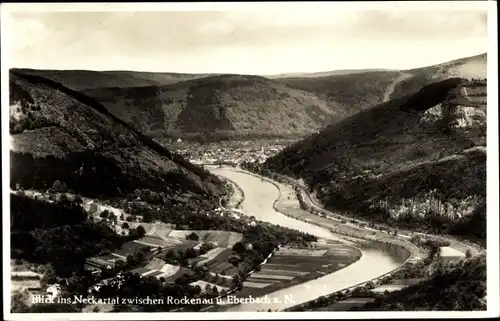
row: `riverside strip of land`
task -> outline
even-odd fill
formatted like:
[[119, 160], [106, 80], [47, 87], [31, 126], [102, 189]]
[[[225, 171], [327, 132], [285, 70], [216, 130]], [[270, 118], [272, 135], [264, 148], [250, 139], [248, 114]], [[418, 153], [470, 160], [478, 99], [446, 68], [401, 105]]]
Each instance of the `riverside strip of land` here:
[[[360, 260], [333, 273], [327, 274], [316, 279], [270, 293], [271, 302], [266, 304], [245, 304], [228, 307], [228, 311], [282, 310], [315, 298], [319, 296], [328, 294], [377, 277], [397, 268], [407, 259], [403, 257], [398, 258], [383, 251], [377, 250], [359, 249], [362, 254]], [[265, 221], [310, 233], [323, 239], [323, 242], [333, 241], [346, 243], [350, 246], [355, 246], [355, 243], [350, 243], [339, 236], [332, 233], [329, 229], [296, 219], [277, 212], [275, 208], [282, 210], [294, 205], [295, 215], [303, 214], [297, 204], [297, 200], [293, 200], [293, 195], [283, 194], [279, 186], [242, 170], [228, 167], [219, 168], [215, 167], [206, 167], [214, 173], [228, 178], [238, 184], [245, 194], [245, 199], [241, 206], [247, 215], [255, 216], [259, 220]], [[283, 300], [287, 297], [293, 298], [293, 302]]]
[[[333, 239], [353, 245], [357, 242], [349, 242], [348, 237], [340, 237], [331, 231], [337, 231], [340, 235], [349, 235], [354, 236], [369, 235], [367, 239], [393, 239], [392, 243], [401, 244], [410, 249], [411, 255], [397, 254], [382, 249], [378, 250], [362, 248], [362, 256], [360, 260], [345, 268], [320, 278], [271, 293], [269, 296], [277, 299], [275, 303], [252, 305], [247, 304], [230, 307], [228, 311], [282, 310], [313, 299], [375, 279], [399, 268], [405, 261], [418, 260], [425, 254], [408, 241], [410, 233], [407, 231], [403, 231], [395, 237], [368, 227], [361, 227], [353, 223], [342, 223], [338, 220], [333, 219], [334, 213], [329, 217], [315, 215], [301, 209], [294, 192], [289, 184], [282, 184], [236, 168], [226, 167], [220, 168], [210, 166], [206, 167], [217, 175], [223, 176], [238, 184], [245, 194], [246, 198], [242, 205], [248, 216], [253, 215], [258, 219], [293, 228], [316, 235], [325, 239]], [[449, 240], [451, 245], [443, 250], [442, 255], [455, 259], [465, 256], [465, 251], [469, 250], [474, 255], [481, 253], [476, 247], [453, 240]], [[284, 301], [283, 297], [293, 297], [293, 303]], [[306, 199], [319, 208], [313, 201], [311, 196], [307, 194]]]

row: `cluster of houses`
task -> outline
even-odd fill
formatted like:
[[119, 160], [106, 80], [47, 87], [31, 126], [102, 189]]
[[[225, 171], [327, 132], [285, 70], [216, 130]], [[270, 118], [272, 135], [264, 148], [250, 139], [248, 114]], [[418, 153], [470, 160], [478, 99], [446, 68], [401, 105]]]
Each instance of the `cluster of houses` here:
[[[35, 271], [26, 270], [24, 271], [11, 271], [11, 277], [13, 288], [13, 290], [24, 290], [33, 295], [42, 294], [43, 290], [40, 282], [43, 276], [42, 274], [34, 272]], [[50, 300], [58, 296], [61, 290], [61, 286], [58, 284], [52, 284], [47, 287], [45, 291], [44, 296]]]
[[209, 164], [226, 163], [235, 165], [246, 161], [262, 163], [269, 157], [279, 152], [283, 147], [279, 145], [265, 147], [228, 148], [212, 148], [191, 150], [187, 149], [180, 150], [179, 153], [184, 157], [188, 158], [193, 164]]
[[116, 261], [120, 260], [125, 261], [121, 258], [117, 258], [119, 257], [114, 258], [102, 257], [90, 257], [92, 258], [87, 258], [85, 261], [84, 268], [92, 272], [92, 274], [98, 274], [103, 270], [110, 270], [114, 268], [116, 264]]
[[218, 207], [220, 208], [215, 209], [215, 213], [221, 216], [223, 216], [227, 215], [235, 219], [237, 219], [245, 221], [248, 225], [255, 226], [256, 224], [255, 217], [253, 216], [249, 216], [246, 212], [241, 209], [231, 208], [233, 209], [226, 209], [222, 207]]

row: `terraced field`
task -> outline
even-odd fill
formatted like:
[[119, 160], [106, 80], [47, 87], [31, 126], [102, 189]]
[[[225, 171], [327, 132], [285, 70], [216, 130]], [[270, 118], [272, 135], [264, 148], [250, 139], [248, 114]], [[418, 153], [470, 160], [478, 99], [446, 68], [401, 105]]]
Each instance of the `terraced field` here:
[[215, 273], [222, 275], [227, 275], [231, 276], [239, 270], [235, 266], [228, 262], [228, 257], [232, 254], [232, 250], [227, 248], [217, 254], [212, 260], [205, 263], [207, 266], [210, 272]]
[[173, 247], [177, 245], [182, 243], [182, 241], [175, 238], [162, 238], [158, 236], [152, 235], [147, 235], [140, 239], [135, 242], [140, 243], [146, 245], [160, 247]]
[[165, 263], [164, 261], [157, 258], [154, 258], [149, 264], [144, 267], [137, 268], [130, 272], [140, 274], [143, 276], [150, 276], [160, 278], [162, 277], [166, 279], [177, 273], [180, 269], [180, 267]]
[[323, 249], [307, 249], [281, 248], [266, 264], [262, 265], [261, 271], [255, 272], [244, 282], [243, 286], [249, 288], [257, 288], [262, 289], [273, 286], [273, 289], [295, 281], [301, 281], [329, 273], [342, 268], [352, 263], [360, 258], [361, 253], [357, 250], [342, 244], [334, 244], [325, 244]]

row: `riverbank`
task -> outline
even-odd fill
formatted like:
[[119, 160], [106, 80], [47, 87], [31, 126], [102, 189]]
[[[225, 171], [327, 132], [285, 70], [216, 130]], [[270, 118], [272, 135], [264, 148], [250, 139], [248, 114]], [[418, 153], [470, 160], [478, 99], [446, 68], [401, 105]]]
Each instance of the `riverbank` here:
[[283, 196], [283, 186], [266, 177], [239, 168], [234, 170], [243, 173], [257, 177], [274, 185], [280, 193], [280, 197], [274, 202], [273, 207], [276, 211], [288, 217], [310, 224], [330, 230], [332, 233], [354, 238], [368, 240], [373, 242], [388, 243], [405, 248], [410, 253], [407, 259], [412, 258], [421, 258], [426, 255], [425, 251], [412, 243], [403, 239], [399, 239], [396, 235], [389, 236], [374, 229], [343, 224], [338, 220], [333, 217], [334, 213], [329, 213], [330, 215], [323, 216], [311, 214], [308, 210], [308, 208], [303, 208], [299, 198], [300, 212], [294, 211], [292, 207], [280, 206], [280, 202]]
[[[322, 302], [336, 301], [349, 297], [352, 290], [364, 290], [373, 288], [385, 284], [386, 280], [404, 269], [412, 260], [412, 258], [422, 258], [425, 251], [421, 248], [410, 242], [411, 237], [416, 235], [439, 240], [443, 240], [450, 244], [449, 248], [475, 255], [485, 254], [486, 250], [479, 245], [468, 242], [459, 241], [455, 239], [418, 232], [413, 232], [397, 229], [377, 226], [368, 227], [369, 223], [350, 217], [334, 214], [324, 209], [312, 200], [311, 196], [303, 185], [289, 178], [285, 177], [285, 179], [278, 180], [282, 184], [290, 186], [295, 190], [302, 209], [307, 210], [310, 216], [301, 214], [300, 217], [292, 216], [305, 221], [311, 224], [316, 224], [322, 226], [327, 226], [337, 233], [343, 235], [350, 234], [354, 237], [377, 242], [389, 243], [403, 247], [409, 250], [411, 254], [408, 259], [398, 268], [382, 275], [367, 282], [361, 282], [345, 289], [330, 293], [329, 295], [320, 297]], [[285, 309], [285, 311], [305, 311], [318, 304], [318, 298], [294, 306], [290, 308]], [[332, 228], [332, 224], [325, 224], [326, 220], [344, 223], [341, 228]], [[346, 229], [349, 224], [351, 233], [347, 233]], [[251, 173], [257, 177], [263, 177], [257, 174]], [[319, 217], [324, 222], [317, 222]], [[309, 204], [303, 201], [308, 200]]]
[[[396, 269], [404, 264], [407, 253], [399, 261], [382, 251], [373, 249], [362, 249], [363, 254], [360, 260], [340, 270], [313, 280], [268, 294], [281, 303], [262, 305], [241, 305], [233, 307], [228, 311], [283, 310], [321, 296], [367, 282]], [[251, 197], [245, 209], [251, 213], [255, 213], [257, 219], [299, 230], [322, 237], [346, 243], [350, 246], [357, 247], [355, 242], [350, 242], [335, 234], [329, 229], [297, 218], [298, 213], [282, 213], [289, 210], [284, 191], [283, 186], [269, 179], [241, 169], [227, 167], [213, 171], [237, 182], [248, 195], [247, 188]], [[283, 303], [283, 297], [294, 297], [294, 302]], [[265, 207], [266, 202], [272, 203], [272, 210]], [[296, 207], [303, 214], [307, 213]], [[368, 265], [371, 269], [365, 269]]]
[[238, 209], [244, 201], [245, 199], [245, 195], [244, 191], [240, 188], [238, 184], [232, 180], [219, 175], [217, 175], [219, 178], [229, 183], [233, 188], [233, 194], [230, 199], [229, 204], [228, 203], [229, 208], [234, 208]]
[[[358, 226], [368, 225], [371, 223], [353, 216], [355, 215], [335, 214], [324, 208], [315, 197], [308, 192], [307, 187], [303, 182], [280, 174], [273, 173], [273, 178], [282, 183], [293, 187], [297, 193], [302, 195], [302, 196], [304, 209], [316, 211], [318, 215], [327, 214], [341, 220], [347, 221]], [[455, 236], [447, 235], [442, 236], [425, 233], [417, 231], [412, 231], [393, 227], [377, 223], [378, 224], [373, 224], [377, 230], [381, 230], [385, 232], [392, 231], [397, 232], [397, 236], [405, 236], [409, 238], [410, 236], [415, 235], [448, 242], [450, 247], [464, 254], [469, 250], [472, 256], [484, 254], [486, 253], [486, 249], [480, 245], [467, 240], [461, 239]]]

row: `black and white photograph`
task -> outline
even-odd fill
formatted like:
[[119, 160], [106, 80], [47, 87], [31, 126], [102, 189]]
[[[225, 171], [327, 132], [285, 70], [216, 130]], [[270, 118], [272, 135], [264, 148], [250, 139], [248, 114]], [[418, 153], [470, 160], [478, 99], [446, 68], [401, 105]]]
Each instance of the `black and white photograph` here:
[[4, 319], [9, 320], [71, 320], [241, 319], [491, 317], [499, 316], [498, 155], [498, 70], [496, 1], [398, 2], [91, 3], [1, 4], [3, 279]]

